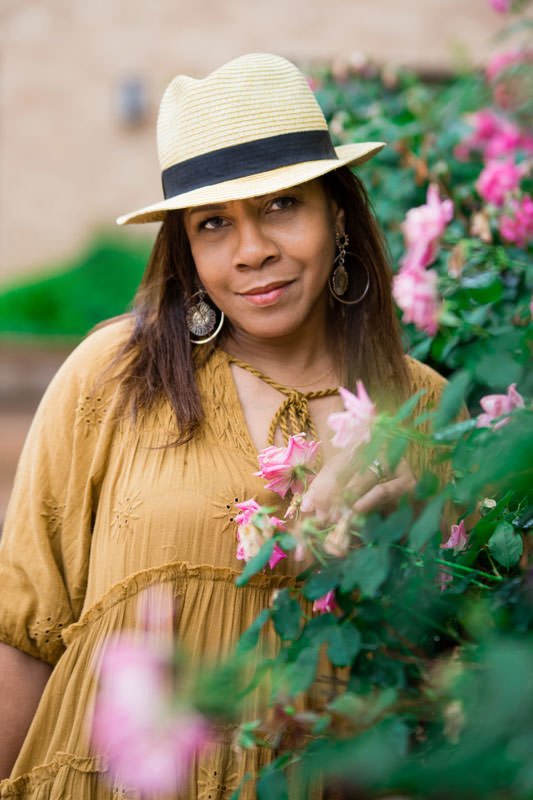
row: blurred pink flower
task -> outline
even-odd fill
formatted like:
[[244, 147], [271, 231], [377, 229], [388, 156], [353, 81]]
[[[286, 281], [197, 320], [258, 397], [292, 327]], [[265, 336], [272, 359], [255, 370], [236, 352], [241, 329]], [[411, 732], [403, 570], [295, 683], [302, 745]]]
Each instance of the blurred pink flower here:
[[236, 507], [240, 509], [240, 512], [234, 518], [239, 525], [246, 525], [250, 523], [254, 514], [258, 512], [261, 507], [255, 499], [250, 499], [236, 504]]
[[287, 557], [287, 554], [281, 549], [277, 543], [274, 545], [274, 549], [268, 563], [271, 570], [275, 568], [278, 563]]
[[515, 162], [509, 159], [503, 159], [499, 160], [492, 160], [488, 162], [480, 174], [476, 183], [476, 188], [479, 194], [485, 201], [497, 206], [503, 205], [506, 195], [518, 188], [522, 175], [522, 170]]
[[[494, 103], [501, 108], [508, 110], [513, 110], [527, 103], [531, 92], [531, 88], [529, 76], [533, 59], [533, 47], [516, 47], [493, 55], [486, 68], [486, 77], [492, 87]], [[519, 65], [523, 69], [516, 69]]]
[[398, 306], [403, 312], [402, 321], [406, 323], [412, 323], [421, 330], [432, 336], [436, 334], [438, 327], [438, 317], [440, 304], [437, 287], [438, 277], [435, 270], [409, 269], [403, 268], [393, 278], [393, 296]]
[[440, 570], [438, 574], [438, 579], [437, 577], [439, 587], [441, 592], [446, 590], [447, 586], [453, 579], [452, 575], [444, 570]]
[[453, 154], [460, 160], [467, 160], [472, 152], [478, 152], [488, 159], [514, 154], [518, 150], [522, 150], [527, 153], [533, 153], [533, 136], [520, 130], [516, 124], [497, 113], [492, 108], [485, 108], [467, 116], [467, 120], [472, 128], [472, 133], [456, 146]]
[[437, 184], [430, 184], [427, 191], [427, 200], [426, 204], [409, 210], [402, 226], [407, 249], [403, 262], [403, 266], [408, 269], [428, 266], [435, 258], [438, 248], [438, 242], [446, 227], [453, 217], [453, 203], [450, 199], [441, 200]]
[[209, 729], [206, 719], [191, 708], [177, 708], [173, 699], [172, 648], [162, 649], [155, 640], [124, 635], [105, 644], [101, 663], [100, 680], [92, 726], [92, 740], [94, 747], [108, 758], [111, 776], [142, 794], [161, 793], [177, 794], [186, 782], [196, 754], [205, 747], [209, 739]]
[[289, 437], [287, 447], [270, 446], [261, 450], [258, 456], [260, 470], [254, 474], [262, 477], [268, 481], [266, 488], [272, 490], [284, 498], [289, 490], [294, 494], [302, 494], [306, 488], [306, 482], [312, 475], [312, 471], [317, 461], [321, 442], [307, 441], [305, 433], [299, 433]]
[[493, 425], [493, 420], [514, 409], [524, 407], [524, 399], [516, 389], [516, 385], [513, 383], [508, 388], [506, 394], [501, 394], [487, 395], [480, 399], [480, 405], [485, 413], [479, 415], [477, 419], [477, 427], [489, 427], [500, 428], [509, 422], [509, 418], [504, 417]]
[[511, 6], [511, 0], [489, 0], [489, 3], [493, 10], [497, 11], [499, 13], [509, 13]]
[[488, 81], [492, 81], [497, 78], [500, 74], [511, 66], [529, 61], [533, 55], [531, 50], [524, 48], [515, 48], [496, 53], [492, 55], [487, 65], [485, 72]]
[[323, 614], [333, 612], [337, 607], [334, 590], [330, 590], [328, 593], [314, 601], [312, 609], [314, 612]]
[[496, 158], [507, 155], [512, 155], [518, 150], [523, 150], [528, 153], [533, 153], [533, 137], [528, 134], [523, 134], [515, 124], [509, 121], [504, 121], [499, 131], [488, 141], [484, 150], [484, 154], [487, 159]]
[[511, 215], [508, 213], [502, 215], [499, 220], [499, 230], [503, 239], [520, 247], [526, 247], [529, 242], [533, 240], [533, 199], [529, 195], [525, 195], [519, 199], [514, 199], [510, 201], [507, 207], [508, 211], [515, 212]]
[[[235, 504], [241, 511], [234, 518], [238, 526], [237, 531], [237, 545], [236, 558], [247, 562], [257, 554], [265, 542], [273, 536], [277, 530], [286, 530], [286, 523], [277, 517], [259, 513], [258, 518], [254, 519], [254, 515], [261, 511], [261, 506], [253, 499]], [[272, 570], [282, 559], [287, 557], [283, 550], [276, 543], [269, 561], [269, 565]]]
[[468, 537], [466, 533], [464, 520], [461, 520], [459, 524], [451, 526], [450, 536], [446, 542], [440, 546], [443, 549], [453, 549], [455, 554], [465, 549], [468, 543]]
[[341, 386], [339, 392], [344, 402], [345, 411], [330, 414], [327, 421], [329, 426], [335, 433], [332, 439], [332, 444], [337, 447], [356, 447], [365, 442], [369, 442], [371, 437], [371, 428], [376, 416], [376, 407], [369, 397], [362, 381], [356, 381], [356, 395]]

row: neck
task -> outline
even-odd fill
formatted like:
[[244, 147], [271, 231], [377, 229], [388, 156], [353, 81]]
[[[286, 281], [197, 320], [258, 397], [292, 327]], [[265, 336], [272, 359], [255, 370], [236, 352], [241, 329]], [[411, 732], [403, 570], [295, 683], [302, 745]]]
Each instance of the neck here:
[[331, 386], [337, 385], [340, 381], [341, 364], [335, 354], [333, 337], [328, 336], [324, 325], [299, 334], [277, 338], [256, 338], [248, 335], [245, 331], [234, 329], [228, 334], [223, 343], [223, 348], [231, 355], [249, 364], [281, 384], [296, 387], [310, 384], [316, 381]]

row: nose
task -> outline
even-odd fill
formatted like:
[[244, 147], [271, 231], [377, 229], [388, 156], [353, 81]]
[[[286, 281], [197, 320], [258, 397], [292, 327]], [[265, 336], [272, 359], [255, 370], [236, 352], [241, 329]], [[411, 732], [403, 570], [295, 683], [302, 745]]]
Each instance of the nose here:
[[250, 215], [240, 219], [236, 227], [236, 243], [234, 255], [234, 265], [240, 269], [260, 269], [278, 258], [279, 254], [278, 246], [272, 237], [265, 229], [256, 215]]

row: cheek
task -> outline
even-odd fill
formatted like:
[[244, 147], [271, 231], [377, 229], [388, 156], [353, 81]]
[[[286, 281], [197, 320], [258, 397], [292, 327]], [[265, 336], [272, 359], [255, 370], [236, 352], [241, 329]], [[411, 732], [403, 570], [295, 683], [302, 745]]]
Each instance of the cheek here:
[[209, 292], [209, 290], [215, 291], [221, 284], [221, 280], [222, 274], [220, 253], [217, 254], [214, 250], [198, 247], [191, 245], [191, 251], [193, 259], [199, 279], [205, 289]]

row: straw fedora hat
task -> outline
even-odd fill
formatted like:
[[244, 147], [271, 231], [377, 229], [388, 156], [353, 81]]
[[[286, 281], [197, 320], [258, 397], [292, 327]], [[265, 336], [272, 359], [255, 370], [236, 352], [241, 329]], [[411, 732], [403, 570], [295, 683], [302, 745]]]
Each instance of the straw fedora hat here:
[[157, 125], [158, 150], [162, 173], [164, 199], [118, 218], [118, 225], [162, 220], [167, 211], [264, 195], [311, 180], [342, 166], [362, 163], [374, 155], [385, 145], [381, 142], [362, 142], [333, 147], [325, 118], [304, 76], [292, 63], [281, 57], [269, 54], [249, 54], [232, 60], [201, 80], [179, 74], [168, 86], [162, 98]]

